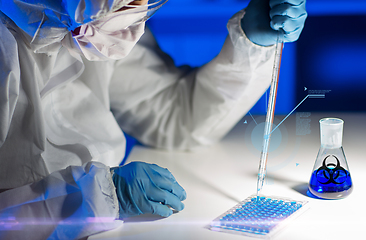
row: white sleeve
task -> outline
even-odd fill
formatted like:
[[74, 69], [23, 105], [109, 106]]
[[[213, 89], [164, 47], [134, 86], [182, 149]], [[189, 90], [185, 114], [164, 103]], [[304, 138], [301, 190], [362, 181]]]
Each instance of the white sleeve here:
[[81, 166], [71, 166], [63, 170], [51, 173], [50, 175], [40, 181], [4, 192], [0, 194], [0, 218], [2, 222], [0, 225], [0, 239], [25, 239], [35, 240], [50, 239], [78, 239], [115, 228], [121, 225], [122, 221], [115, 220], [118, 215], [119, 208], [114, 185], [111, 178], [110, 169], [101, 163], [95, 162], [90, 162]]
[[207, 64], [197, 69], [176, 68], [172, 60], [160, 50], [158, 46], [151, 38], [148, 42], [151, 33], [147, 32], [144, 37], [127, 58], [117, 62], [114, 74], [110, 85], [111, 107], [119, 124], [124, 131], [132, 135], [144, 144], [156, 147], [170, 149], [190, 149], [200, 145], [206, 145], [214, 143], [224, 136], [251, 108], [269, 87], [274, 54], [274, 47], [263, 47], [253, 44], [245, 35], [240, 25], [240, 21], [244, 14], [244, 10], [234, 15], [227, 24], [229, 34], [219, 55]]
[[16, 42], [14, 38], [4, 24], [0, 23], [0, 74], [1, 85], [0, 90], [0, 148], [6, 140], [10, 125], [15, 109], [19, 94], [20, 74], [20, 68], [18, 60], [18, 51]]

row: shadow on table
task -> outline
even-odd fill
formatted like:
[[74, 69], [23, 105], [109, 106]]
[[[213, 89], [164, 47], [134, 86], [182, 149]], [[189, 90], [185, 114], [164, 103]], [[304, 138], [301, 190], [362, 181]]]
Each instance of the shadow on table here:
[[308, 194], [308, 183], [304, 183], [297, 185], [291, 188], [294, 190], [305, 196], [311, 197]]

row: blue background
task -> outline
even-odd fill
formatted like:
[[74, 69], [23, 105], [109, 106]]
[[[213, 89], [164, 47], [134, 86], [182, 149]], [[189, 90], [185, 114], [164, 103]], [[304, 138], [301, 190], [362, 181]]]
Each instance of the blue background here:
[[[301, 111], [366, 111], [366, 0], [307, 0], [307, 10], [309, 15], [302, 34], [296, 43], [286, 43], [283, 54], [276, 107], [276, 114], [287, 114], [309, 93], [304, 88], [311, 90], [330, 90], [324, 99], [308, 99], [296, 110]], [[219, 53], [227, 34], [226, 25], [228, 19], [239, 10], [246, 7], [249, 1], [245, 0], [169, 0], [148, 22], [163, 50], [171, 55], [178, 66], [186, 64], [193, 66], [199, 66], [209, 61]], [[265, 94], [251, 110], [251, 114], [265, 114], [267, 108]]]

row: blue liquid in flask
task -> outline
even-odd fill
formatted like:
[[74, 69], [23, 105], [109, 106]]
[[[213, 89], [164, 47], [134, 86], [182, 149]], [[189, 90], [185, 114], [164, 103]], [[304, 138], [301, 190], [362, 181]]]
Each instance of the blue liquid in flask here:
[[342, 145], [343, 128], [344, 120], [337, 118], [324, 118], [319, 120], [320, 126], [320, 134], [321, 146], [318, 153], [309, 184], [309, 191], [314, 195], [320, 198], [327, 199], [338, 199], [346, 197], [352, 193], [353, 186], [347, 162]]
[[352, 182], [350, 174], [347, 170], [343, 169], [338, 170], [336, 169], [331, 169], [319, 169], [313, 172], [310, 180], [309, 189], [312, 194], [320, 198], [329, 199], [337, 199], [347, 197], [352, 192], [353, 188]]

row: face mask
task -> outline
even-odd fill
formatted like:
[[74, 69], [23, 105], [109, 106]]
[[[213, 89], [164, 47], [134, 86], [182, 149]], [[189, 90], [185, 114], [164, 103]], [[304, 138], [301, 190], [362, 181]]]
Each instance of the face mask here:
[[145, 25], [146, 11], [130, 13], [129, 14], [127, 9], [126, 11], [115, 12], [103, 18], [81, 26], [77, 34], [70, 34], [62, 41], [63, 45], [73, 52], [81, 53], [87, 59], [91, 61], [99, 61], [112, 59], [117, 60], [126, 57], [143, 34]]

